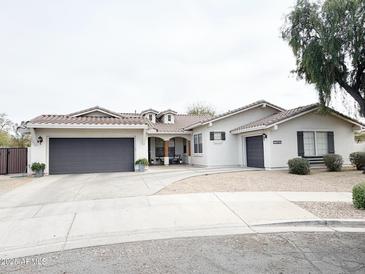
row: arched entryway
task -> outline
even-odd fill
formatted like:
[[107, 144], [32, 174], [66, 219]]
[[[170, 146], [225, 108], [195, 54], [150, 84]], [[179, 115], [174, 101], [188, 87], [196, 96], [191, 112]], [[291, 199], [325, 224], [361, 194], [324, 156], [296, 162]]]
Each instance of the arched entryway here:
[[186, 138], [178, 136], [174, 137], [161, 137], [153, 136], [148, 138], [148, 159], [151, 165], [176, 165], [189, 164], [191, 155], [190, 140]]

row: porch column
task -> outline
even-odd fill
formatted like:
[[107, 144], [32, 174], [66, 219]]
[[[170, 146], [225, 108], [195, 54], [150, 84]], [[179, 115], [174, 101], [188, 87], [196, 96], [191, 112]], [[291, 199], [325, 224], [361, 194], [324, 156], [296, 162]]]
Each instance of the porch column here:
[[186, 140], [187, 154], [188, 164], [191, 164], [191, 142], [188, 140]]
[[168, 166], [169, 164], [169, 141], [164, 141], [164, 165]]

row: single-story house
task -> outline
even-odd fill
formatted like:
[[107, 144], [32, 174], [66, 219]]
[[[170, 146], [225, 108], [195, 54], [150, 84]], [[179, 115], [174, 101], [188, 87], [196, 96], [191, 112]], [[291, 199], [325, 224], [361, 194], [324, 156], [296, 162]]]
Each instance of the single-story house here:
[[46, 164], [46, 173], [52, 174], [73, 173], [106, 172], [133, 171], [135, 159], [146, 158], [154, 165], [187, 164], [210, 167], [225, 167], [230, 166], [253, 167], [270, 169], [287, 167], [287, 161], [294, 157], [305, 157], [315, 164], [324, 154], [333, 153], [342, 155], [346, 164], [350, 164], [348, 157], [351, 152], [365, 150], [364, 144], [356, 142], [355, 133], [363, 129], [363, 124], [332, 109], [325, 114], [319, 111], [319, 104], [314, 104], [287, 110], [263, 100], [242, 107], [216, 116], [180, 114], [170, 109], [163, 111], [148, 109], [139, 113], [119, 113], [98, 106], [65, 115], [41, 115], [27, 122], [32, 138], [32, 144], [30, 150], [30, 162], [42, 162]]

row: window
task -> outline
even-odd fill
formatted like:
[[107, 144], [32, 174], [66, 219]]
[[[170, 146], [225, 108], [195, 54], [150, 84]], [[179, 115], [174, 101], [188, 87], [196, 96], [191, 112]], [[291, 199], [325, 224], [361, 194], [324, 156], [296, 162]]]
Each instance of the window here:
[[316, 141], [317, 151], [317, 155], [324, 155], [328, 153], [328, 137], [327, 132], [316, 132]]
[[225, 140], [225, 132], [210, 132], [210, 140], [219, 140], [217, 141]]
[[307, 156], [314, 156], [316, 155], [315, 150], [315, 141], [314, 132], [304, 132], [303, 135], [304, 151], [304, 155]]
[[310, 131], [312, 132], [303, 132], [304, 157], [305, 156], [322, 156], [329, 153], [328, 136], [328, 132], [316, 132]]
[[153, 118], [152, 114], [149, 114], [149, 120], [152, 121], [153, 119]]
[[202, 144], [202, 135], [201, 133], [199, 134], [195, 134], [194, 137], [194, 153], [203, 153]]
[[168, 118], [168, 122], [171, 122], [171, 115], [168, 115], [167, 118]]

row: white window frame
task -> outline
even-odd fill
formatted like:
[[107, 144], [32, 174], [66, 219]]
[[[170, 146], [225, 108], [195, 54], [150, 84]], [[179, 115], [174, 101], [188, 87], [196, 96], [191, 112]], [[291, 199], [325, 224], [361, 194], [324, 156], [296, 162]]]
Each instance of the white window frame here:
[[[202, 155], [203, 153], [203, 134], [201, 133], [195, 133], [197, 134], [193, 134], [193, 151], [194, 155]], [[195, 149], [195, 136], [197, 139], [197, 152]], [[199, 144], [201, 144], [201, 151], [199, 151]], [[199, 143], [199, 135], [201, 139], [201, 143]]]
[[[303, 137], [304, 139], [304, 134], [305, 132], [310, 133], [314, 133], [314, 147], [315, 155], [305, 155], [304, 153], [304, 157], [313, 157], [322, 156], [326, 154], [328, 154], [328, 142], [327, 145], [327, 153], [320, 155], [318, 153], [317, 137], [317, 133], [327, 133], [328, 135], [328, 131], [320, 130], [304, 130], [303, 133]], [[305, 152], [305, 147], [304, 150]]]

